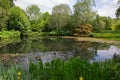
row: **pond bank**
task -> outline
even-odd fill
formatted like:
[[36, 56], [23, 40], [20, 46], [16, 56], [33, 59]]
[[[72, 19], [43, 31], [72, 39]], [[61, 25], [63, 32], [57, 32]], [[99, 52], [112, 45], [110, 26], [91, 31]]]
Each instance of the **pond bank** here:
[[[19, 56], [20, 56], [22, 62], [25, 56], [26, 55], [20, 55], [16, 55], [16, 53], [21, 54], [26, 54], [27, 56], [28, 59], [28, 56], [35, 60], [35, 55], [38, 56], [38, 55], [43, 56], [41, 59], [48, 58], [50, 59], [54, 57], [58, 57], [59, 56], [63, 58], [67, 58], [73, 56], [80, 56], [85, 59], [88, 60], [93, 59], [91, 58], [96, 56], [94, 55], [98, 53], [93, 51], [102, 50], [104, 50], [103, 51], [107, 49], [109, 51], [104, 53], [107, 55], [109, 54], [106, 54], [111, 52], [108, 52], [112, 50], [111, 54], [113, 54], [115, 52], [118, 53], [119, 47], [118, 49], [120, 42], [118, 41], [109, 40], [96, 38], [84, 37], [80, 37], [64, 36], [47, 36], [43, 37], [39, 36], [41, 37], [35, 37], [29, 38], [29, 37], [23, 40], [13, 40], [8, 42], [0, 42], [0, 57], [0, 61], [9, 61], [11, 59], [14, 61], [18, 60], [19, 62]], [[98, 57], [101, 59], [105, 59], [106, 57], [107, 56], [102, 56], [104, 57]], [[108, 56], [111, 58], [112, 55]], [[114, 52], [113, 50], [111, 49], [114, 49], [115, 48]], [[29, 54], [30, 53], [35, 53], [33, 54]], [[109, 45], [105, 44], [108, 43]], [[95, 41], [95, 45], [94, 43]], [[115, 43], [115, 47], [114, 45]], [[25, 53], [29, 53], [27, 54]], [[84, 52], [84, 56], [83, 54]], [[97, 42], [99, 43], [96, 43]], [[115, 51], [116, 50], [118, 51]], [[87, 56], [88, 55], [90, 56]]]
[[97, 38], [85, 37], [80, 37], [68, 36], [61, 36], [61, 38], [74, 39], [76, 41], [83, 41], [96, 42], [106, 43], [113, 44], [120, 44], [120, 41], [112, 40], [105, 39], [101, 38]]
[[21, 56], [23, 56], [23, 54], [15, 54], [3, 53], [5, 54], [0, 54], [0, 62], [7, 62], [12, 63], [16, 63], [15, 59], [13, 59]]

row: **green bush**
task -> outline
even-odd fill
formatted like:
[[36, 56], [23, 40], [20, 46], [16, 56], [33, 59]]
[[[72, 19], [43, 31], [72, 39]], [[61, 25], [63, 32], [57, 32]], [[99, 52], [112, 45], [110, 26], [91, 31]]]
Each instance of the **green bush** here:
[[76, 28], [75, 27], [74, 36], [86, 36], [92, 32], [92, 26], [89, 24], [85, 24], [81, 25]]
[[10, 11], [9, 23], [8, 30], [15, 29], [13, 30], [18, 30], [23, 33], [24, 33], [28, 30], [30, 29], [30, 23], [27, 16], [23, 10], [21, 8], [17, 7], [12, 7], [11, 9], [10, 7], [9, 13]]
[[4, 9], [0, 7], [0, 31], [4, 29], [6, 29], [7, 25], [7, 22], [9, 18], [9, 14], [8, 11], [7, 11]]
[[44, 27], [44, 23], [42, 22], [40, 23], [31, 25], [31, 30], [34, 32], [42, 32], [42, 31]]
[[112, 26], [112, 30], [119, 31], [120, 31], [120, 20], [119, 20]]
[[18, 31], [1, 31], [0, 34], [0, 38], [3, 39], [9, 39], [7, 38], [11, 39], [9, 38], [15, 38], [20, 36], [20, 32]]

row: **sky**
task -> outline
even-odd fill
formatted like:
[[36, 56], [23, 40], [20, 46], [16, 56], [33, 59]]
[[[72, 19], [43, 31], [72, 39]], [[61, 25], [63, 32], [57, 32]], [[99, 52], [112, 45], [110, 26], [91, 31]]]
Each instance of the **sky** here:
[[[31, 4], [35, 4], [39, 6], [40, 7], [40, 11], [43, 12], [49, 11], [47, 12], [51, 13], [52, 11], [53, 6], [63, 3], [68, 4], [72, 9], [72, 7], [75, 3], [75, 1], [73, 0], [15, 0], [14, 2], [16, 6], [18, 6], [25, 10], [26, 10], [27, 6], [30, 6]], [[96, 1], [96, 6], [94, 8], [96, 12], [97, 10], [97, 13], [101, 16], [107, 16], [108, 18], [108, 16], [112, 18], [115, 18], [115, 12], [119, 5], [117, 5], [117, 0], [96, 0], [95, 3]]]

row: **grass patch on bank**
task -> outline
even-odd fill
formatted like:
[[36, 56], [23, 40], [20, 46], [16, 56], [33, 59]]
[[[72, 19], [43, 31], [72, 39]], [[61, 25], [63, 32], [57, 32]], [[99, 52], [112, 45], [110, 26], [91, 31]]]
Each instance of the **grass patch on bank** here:
[[0, 39], [6, 39], [13, 38], [20, 37], [20, 32], [18, 31], [0, 31]]
[[41, 61], [38, 63], [33, 63], [31, 62], [29, 66], [29, 70], [27, 73], [25, 70], [14, 67], [10, 67], [7, 71], [5, 68], [5, 67], [0, 66], [0, 79], [5, 80], [80, 80], [81, 76], [83, 79], [84, 80], [120, 80], [120, 75], [119, 77], [120, 71], [120, 64], [111, 60], [103, 62], [97, 62], [91, 63], [84, 61], [80, 60], [82, 59], [77, 58], [73, 58], [68, 61], [61, 60], [59, 59], [51, 61], [52, 62], [42, 63]]
[[119, 40], [120, 38], [120, 33], [92, 33], [88, 36], [90, 37], [99, 38], [103, 38], [114, 39], [112, 40], [116, 39]]

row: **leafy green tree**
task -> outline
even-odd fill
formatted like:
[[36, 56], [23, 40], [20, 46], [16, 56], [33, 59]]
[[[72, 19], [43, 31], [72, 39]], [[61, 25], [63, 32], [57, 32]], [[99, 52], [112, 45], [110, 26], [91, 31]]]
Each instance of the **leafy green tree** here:
[[92, 5], [93, 7], [92, 2], [94, 0], [80, 0], [80, 2], [77, 2], [74, 6], [74, 20], [77, 26], [83, 24], [89, 23], [93, 20], [95, 13], [96, 12], [92, 11]]
[[42, 14], [42, 18], [45, 22], [46, 23], [47, 23], [50, 17], [50, 14], [47, 12], [46, 12]]
[[0, 31], [4, 29], [6, 29], [7, 25], [7, 22], [9, 18], [9, 15], [6, 10], [0, 7]]
[[116, 20], [118, 21], [114, 24], [114, 28], [116, 29], [113, 30], [118, 31], [120, 31], [120, 20]]
[[112, 20], [110, 17], [103, 17], [103, 22], [104, 20], [105, 26], [104, 28], [107, 32], [107, 30], [111, 30]]
[[50, 19], [50, 27], [54, 28], [58, 30], [60, 30], [67, 25], [70, 19], [71, 11], [70, 7], [66, 4], [61, 4], [54, 6], [52, 10], [52, 13]]
[[115, 16], [116, 14], [116, 18], [119, 18], [120, 16], [120, 6], [116, 11]]
[[31, 26], [31, 30], [34, 32], [42, 32], [42, 31], [44, 28], [44, 21], [42, 19], [40, 22], [32, 24]]
[[13, 7], [9, 10], [10, 14], [9, 21], [8, 30], [12, 29], [21, 31], [22, 33], [26, 33], [27, 29], [28, 31], [30, 27], [30, 24], [28, 18], [26, 14], [21, 8], [17, 7]]
[[95, 0], [77, 0], [77, 2], [84, 2], [84, 1], [88, 2], [92, 5], [95, 5]]
[[92, 24], [94, 33], [95, 32], [100, 32], [102, 29], [100, 20], [100, 16], [98, 14], [93, 21]]
[[13, 6], [14, 6], [13, 0], [0, 0], [0, 7], [4, 8], [2, 9], [7, 9]]
[[113, 21], [110, 17], [104, 17], [97, 15], [93, 21], [92, 24], [94, 33], [95, 32], [99, 32], [104, 31], [111, 30], [111, 28]]
[[30, 21], [34, 21], [33, 20], [37, 21], [39, 19], [41, 12], [40, 14], [40, 10], [39, 6], [38, 6], [34, 4], [31, 5], [27, 7], [26, 12], [28, 16]]
[[50, 31], [49, 23], [50, 15], [48, 12], [46, 12], [42, 14], [42, 19], [44, 22], [44, 26], [43, 31]]

